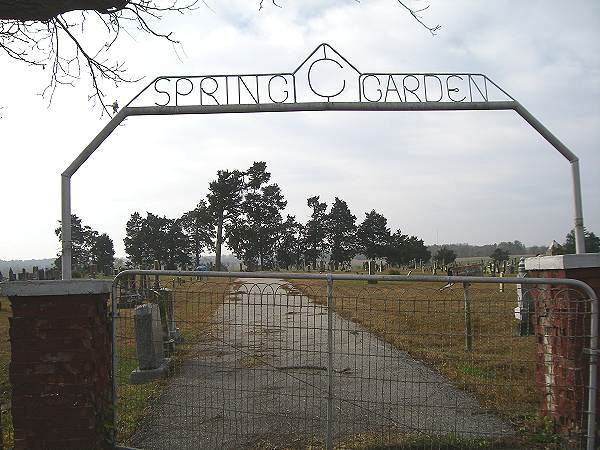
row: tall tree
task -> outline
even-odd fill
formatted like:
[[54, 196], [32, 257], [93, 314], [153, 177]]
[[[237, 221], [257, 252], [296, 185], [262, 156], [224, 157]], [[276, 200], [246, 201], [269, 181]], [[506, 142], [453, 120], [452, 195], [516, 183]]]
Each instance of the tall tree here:
[[187, 237], [183, 231], [181, 219], [171, 219], [148, 212], [145, 219], [135, 212], [127, 223], [125, 245], [127, 254], [133, 264], [142, 267], [152, 267], [155, 260], [163, 266], [172, 269], [189, 265], [190, 261], [189, 243]]
[[383, 215], [378, 213], [374, 209], [371, 212], [367, 213], [365, 219], [359, 226], [357, 232], [357, 239], [360, 252], [364, 253], [369, 259], [382, 258], [386, 258], [391, 238], [390, 230], [387, 226], [387, 220]]
[[224, 240], [224, 228], [234, 223], [239, 215], [243, 197], [244, 185], [243, 174], [237, 170], [232, 171], [220, 170], [217, 174], [217, 179], [213, 181], [209, 184], [209, 192], [207, 196], [209, 204], [209, 209], [213, 217], [213, 221], [216, 227], [215, 255], [215, 268], [218, 272], [221, 267], [221, 256], [222, 244]]
[[297, 267], [301, 264], [304, 252], [303, 239], [303, 225], [297, 222], [294, 216], [288, 215], [286, 219], [282, 224], [276, 249], [276, 258], [278, 266], [287, 270], [294, 266]]
[[282, 219], [281, 212], [287, 204], [277, 183], [268, 184], [272, 175], [266, 171], [266, 162], [254, 162], [246, 173], [246, 191], [242, 206], [241, 214], [227, 227], [228, 245], [250, 268], [256, 266], [262, 269], [273, 268], [275, 263], [275, 251], [279, 233], [282, 225]]
[[390, 240], [389, 246], [387, 252], [387, 262], [393, 266], [398, 266], [402, 264], [406, 264], [407, 260], [409, 256], [409, 251], [408, 236], [403, 234], [399, 228], [395, 233], [391, 235]]
[[423, 240], [415, 236], [410, 236], [406, 242], [407, 252], [403, 263], [406, 264], [412, 260], [425, 262], [429, 261], [431, 257], [431, 253], [428, 249]]
[[326, 240], [327, 234], [326, 224], [327, 218], [326, 210], [328, 205], [323, 202], [319, 202], [319, 196], [314, 196], [307, 199], [307, 204], [312, 210], [311, 217], [307, 222], [305, 227], [306, 251], [306, 262], [311, 263], [314, 271], [317, 267], [317, 261], [328, 249]]
[[[592, 232], [587, 231], [584, 226], [584, 238], [586, 250], [586, 253], [596, 253], [600, 252], [600, 237], [597, 236]], [[565, 242], [563, 248], [566, 254], [576, 254], [575, 238], [575, 234], [573, 229], [566, 235]]]
[[138, 212], [134, 212], [131, 216], [126, 225], [126, 236], [124, 239], [125, 250], [133, 266], [141, 268], [144, 266], [145, 259], [143, 253], [145, 237], [143, 235], [142, 229], [144, 220]]
[[[97, 231], [88, 226], [83, 224], [81, 220], [76, 214], [71, 215], [72, 255], [72, 266], [74, 272], [80, 274], [86, 272], [91, 264], [96, 264], [99, 271], [107, 275], [111, 275], [114, 264], [114, 252], [113, 243], [109, 236], [105, 233], [101, 234]], [[55, 263], [56, 267], [61, 268], [61, 257], [60, 254]], [[61, 227], [59, 226], [55, 231], [56, 235], [61, 239]]]
[[96, 239], [92, 248], [92, 261], [97, 267], [98, 271], [108, 276], [112, 274], [114, 267], [114, 247], [112, 239], [105, 233], [101, 233]]
[[182, 267], [186, 267], [190, 264], [189, 243], [188, 239], [182, 228], [182, 223], [181, 219], [167, 219], [165, 237], [164, 235], [165, 263], [166, 269], [170, 270], [174, 270]]
[[187, 237], [190, 245], [190, 253], [194, 258], [195, 267], [200, 266], [200, 257], [202, 252], [205, 248], [210, 249], [214, 249], [214, 239], [215, 235], [214, 226], [214, 219], [209, 210], [205, 201], [201, 200], [194, 209], [184, 214], [181, 219], [183, 230]]
[[[92, 250], [99, 233], [87, 225], [83, 225], [81, 220], [76, 214], [71, 214], [71, 234], [72, 256], [72, 267], [75, 272], [84, 272], [92, 262]], [[62, 235], [61, 221], [59, 221], [59, 227], [55, 229], [55, 233], [61, 241]], [[60, 254], [55, 262], [56, 267], [61, 268], [61, 257]]]
[[334, 270], [338, 270], [339, 266], [350, 263], [351, 259], [355, 256], [357, 247], [356, 236], [357, 227], [356, 226], [356, 217], [350, 211], [345, 201], [344, 201], [335, 196], [335, 200], [327, 217], [326, 224], [326, 233], [330, 251], [330, 259], [334, 266]]

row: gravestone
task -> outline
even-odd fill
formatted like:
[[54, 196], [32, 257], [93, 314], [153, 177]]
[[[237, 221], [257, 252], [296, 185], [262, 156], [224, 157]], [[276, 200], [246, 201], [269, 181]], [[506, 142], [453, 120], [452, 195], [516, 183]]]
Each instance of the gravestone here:
[[130, 380], [132, 384], [141, 384], [165, 377], [168, 371], [170, 360], [164, 358], [163, 339], [163, 333], [159, 309], [159, 306], [155, 304], [144, 304], [135, 308], [134, 313], [134, 320], [136, 340], [136, 350], [138, 361], [138, 367], [130, 374]]
[[177, 344], [182, 342], [182, 338], [181, 333], [176, 323], [175, 300], [175, 292], [176, 291], [164, 288], [160, 291], [161, 301], [165, 304], [167, 324], [168, 336], [168, 341], [172, 341]]
[[34, 280], [38, 280], [38, 268], [37, 266], [33, 266], [32, 273], [32, 279]]
[[12, 269], [13, 268], [9, 268], [9, 281], [16, 281], [16, 277]]

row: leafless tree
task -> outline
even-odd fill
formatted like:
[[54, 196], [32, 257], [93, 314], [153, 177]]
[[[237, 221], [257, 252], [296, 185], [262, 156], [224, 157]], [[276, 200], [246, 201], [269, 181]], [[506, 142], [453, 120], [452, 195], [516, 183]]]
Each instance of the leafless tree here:
[[[175, 45], [179, 44], [171, 32], [163, 32], [156, 26], [157, 20], [168, 14], [185, 14], [196, 8], [199, 2], [210, 8], [205, 0], [56, 0], [47, 2], [36, 0], [0, 0], [0, 49], [13, 60], [50, 70], [50, 80], [43, 94], [51, 102], [57, 87], [61, 85], [73, 85], [76, 79], [87, 78], [90, 83], [90, 100], [101, 105], [102, 111], [110, 114], [116, 111], [117, 105], [108, 105], [103, 90], [104, 83], [117, 84], [139, 80], [127, 75], [124, 63], [111, 57], [111, 49], [122, 33], [137, 29], [151, 36], [165, 40]], [[98, 24], [107, 32], [99, 48], [93, 48], [85, 34], [86, 29], [94, 29]], [[431, 27], [425, 24], [420, 15], [428, 6], [417, 9], [411, 8], [405, 1], [395, 0], [423, 26], [434, 35], [440, 26]], [[258, 10], [263, 9], [267, 4], [280, 8], [279, 0], [258, 0]]]
[[[155, 26], [156, 20], [167, 14], [188, 12], [196, 8], [197, 0], [62, 0], [43, 2], [36, 0], [0, 0], [0, 49], [13, 59], [28, 64], [50, 70], [50, 81], [43, 94], [51, 101], [56, 88], [61, 85], [72, 85], [75, 80], [87, 75], [91, 83], [90, 100], [100, 103], [102, 110], [109, 113], [102, 86], [106, 82], [116, 84], [138, 80], [127, 76], [123, 62], [110, 58], [110, 51], [122, 33], [133, 28], [175, 44], [179, 43], [170, 32], [162, 32]], [[98, 48], [92, 49], [84, 31], [99, 25], [105, 30], [105, 39]]]

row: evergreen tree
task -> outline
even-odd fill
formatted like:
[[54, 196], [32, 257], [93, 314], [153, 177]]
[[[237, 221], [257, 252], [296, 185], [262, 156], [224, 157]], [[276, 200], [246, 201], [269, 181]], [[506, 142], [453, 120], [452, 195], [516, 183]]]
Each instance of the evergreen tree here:
[[282, 224], [281, 212], [287, 204], [277, 184], [268, 184], [272, 175], [266, 171], [266, 162], [254, 162], [245, 174], [247, 178], [245, 195], [242, 204], [241, 213], [227, 227], [228, 245], [249, 268], [259, 267], [261, 270], [274, 268], [276, 259], [275, 250]]
[[390, 265], [394, 266], [398, 266], [407, 263], [409, 255], [409, 250], [408, 236], [402, 234], [399, 228], [392, 236], [391, 234], [390, 243], [387, 252], [387, 260]]
[[143, 255], [144, 241], [144, 237], [142, 233], [143, 219], [138, 212], [134, 212], [131, 216], [126, 225], [126, 236], [124, 239], [125, 250], [133, 266], [141, 268], [144, 267], [145, 259]]
[[183, 230], [181, 219], [167, 219], [164, 241], [165, 258], [164, 262], [167, 270], [174, 270], [178, 268], [187, 267], [191, 261], [189, 251], [189, 241]]
[[[584, 228], [584, 236], [586, 251], [586, 253], [596, 253], [600, 252], [600, 237], [596, 236], [593, 232], [589, 232]], [[563, 249], [566, 254], [576, 254], [575, 235], [573, 228], [566, 236], [565, 241], [563, 245]]]
[[224, 240], [224, 228], [228, 225], [234, 224], [239, 214], [243, 196], [244, 185], [243, 174], [237, 170], [232, 171], [220, 170], [217, 174], [217, 179], [213, 181], [209, 184], [209, 193], [207, 196], [209, 204], [209, 209], [213, 217], [213, 221], [216, 226], [215, 254], [215, 269], [218, 271], [221, 267], [221, 256], [222, 244]]
[[382, 215], [373, 210], [367, 213], [365, 219], [359, 226], [357, 230], [357, 240], [360, 252], [370, 259], [383, 258], [387, 256], [391, 239], [390, 231], [387, 227], [387, 219]]
[[[88, 226], [84, 226], [80, 218], [76, 214], [71, 214], [71, 252], [72, 270], [76, 273], [82, 273], [86, 271], [93, 260], [92, 250], [98, 237], [99, 233]], [[62, 235], [61, 221], [59, 221], [59, 227], [55, 229], [55, 233], [61, 241]], [[62, 258], [60, 253], [55, 261], [55, 267], [60, 268], [62, 264]]]
[[286, 220], [282, 225], [277, 245], [276, 256], [277, 263], [279, 267], [289, 270], [292, 267], [298, 267], [301, 265], [304, 252], [303, 241], [303, 226], [295, 220], [295, 217], [288, 215]]
[[127, 223], [125, 243], [126, 251], [129, 258], [134, 265], [144, 268], [152, 268], [155, 260], [159, 262], [161, 266], [171, 269], [188, 266], [191, 262], [189, 248], [189, 241], [183, 230], [181, 219], [168, 219], [148, 212], [146, 218], [142, 218], [136, 211]]
[[190, 245], [189, 253], [194, 257], [195, 268], [200, 265], [200, 257], [202, 252], [205, 248], [210, 249], [214, 249], [214, 239], [215, 235], [214, 226], [214, 219], [204, 200], [201, 200], [194, 209], [184, 214], [181, 219], [183, 230], [187, 237]]
[[314, 196], [307, 199], [307, 204], [312, 210], [311, 217], [306, 224], [305, 229], [305, 233], [306, 261], [311, 264], [315, 271], [317, 267], [317, 261], [328, 249], [326, 239], [327, 233], [326, 226], [327, 216], [326, 214], [327, 204], [323, 202], [319, 202], [319, 196]]
[[107, 276], [112, 274], [114, 267], [114, 247], [112, 239], [105, 233], [98, 236], [92, 248], [92, 262], [96, 265], [99, 272]]
[[410, 236], [406, 242], [407, 250], [406, 256], [403, 262], [404, 265], [413, 260], [426, 262], [430, 260], [431, 256], [431, 252], [427, 248], [423, 240], [415, 236]]
[[336, 197], [330, 212], [327, 216], [326, 221], [326, 234], [331, 254], [330, 259], [334, 266], [334, 270], [338, 270], [339, 266], [349, 264], [352, 258], [356, 253], [356, 217], [350, 211], [346, 202]]

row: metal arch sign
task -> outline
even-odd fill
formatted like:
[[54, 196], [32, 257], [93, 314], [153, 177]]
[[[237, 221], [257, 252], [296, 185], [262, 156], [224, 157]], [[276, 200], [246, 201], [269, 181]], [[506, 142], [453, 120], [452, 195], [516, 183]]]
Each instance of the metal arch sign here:
[[485, 75], [476, 73], [400, 73], [362, 72], [328, 44], [320, 44], [294, 71], [289, 72], [253, 74], [218, 74], [187, 76], [161, 76], [152, 81], [127, 106], [147, 105], [161, 107], [180, 107], [197, 106], [212, 107], [254, 105], [305, 104], [315, 102], [395, 103], [465, 103], [515, 100]]
[[61, 175], [62, 235], [62, 279], [71, 279], [71, 178], [76, 172], [122, 121], [131, 116], [312, 111], [444, 111], [487, 110], [514, 110], [571, 163], [574, 206], [574, 226], [577, 253], [585, 253], [579, 162], [578, 157], [518, 102], [485, 75], [472, 73], [395, 73], [361, 72], [328, 44], [320, 44], [293, 72], [233, 75], [163, 76], [156, 78], [115, 115]]

